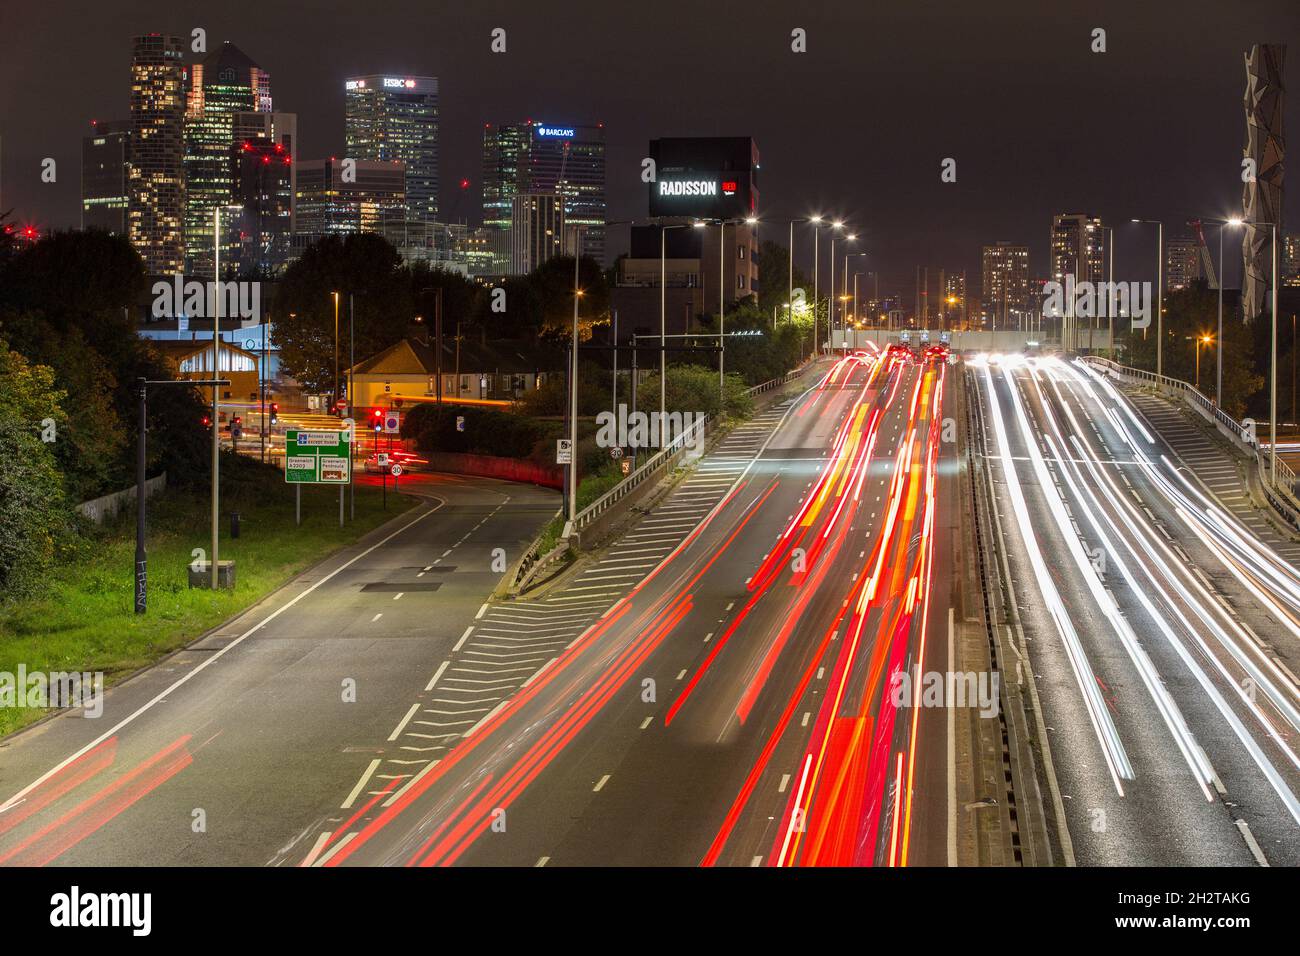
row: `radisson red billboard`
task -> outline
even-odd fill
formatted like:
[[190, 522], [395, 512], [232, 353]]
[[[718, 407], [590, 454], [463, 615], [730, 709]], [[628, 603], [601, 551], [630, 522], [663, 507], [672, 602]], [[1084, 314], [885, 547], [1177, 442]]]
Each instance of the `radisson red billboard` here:
[[655, 162], [655, 180], [649, 183], [649, 216], [654, 217], [690, 217], [712, 220], [736, 220], [757, 215], [759, 156], [752, 139], [747, 137], [709, 137], [705, 138], [663, 138], [650, 141], [650, 156]]

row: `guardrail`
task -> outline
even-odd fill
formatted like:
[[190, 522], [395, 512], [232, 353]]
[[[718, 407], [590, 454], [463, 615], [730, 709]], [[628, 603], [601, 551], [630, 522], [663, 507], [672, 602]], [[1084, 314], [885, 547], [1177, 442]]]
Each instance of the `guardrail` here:
[[[712, 421], [707, 415], [696, 419], [691, 429], [685, 431], [664, 448], [648, 459], [625, 479], [578, 514], [572, 523], [572, 532], [580, 532], [591, 524], [599, 515], [647, 480], [661, 474], [680, 457], [687, 447], [695, 444], [701, 440]], [[751, 397], [784, 385], [806, 370], [806, 365], [746, 390], [745, 394]]]
[[[702, 438], [713, 421], [707, 415], [696, 419], [691, 428], [679, 435], [670, 444], [653, 455], [615, 487], [579, 512], [567, 530], [568, 533], [580, 532], [591, 525], [599, 516], [648, 480], [658, 477], [671, 467], [688, 448]], [[510, 576], [509, 593], [517, 593], [541, 572], [563, 558], [570, 548], [566, 538], [544, 555], [540, 553], [540, 542], [534, 544], [522, 558]], [[752, 396], [766, 392], [786, 384], [805, 371], [811, 361], [785, 374], [747, 389], [745, 394]]]
[[[1253, 431], [1233, 418], [1191, 384], [1184, 381], [1127, 366], [1096, 356], [1083, 356], [1082, 361], [1107, 369], [1125, 377], [1150, 383], [1179, 395], [1190, 404], [1197, 406], [1206, 416], [1220, 425], [1253, 452], [1261, 482], [1275, 508], [1290, 523], [1297, 524], [1295, 497], [1297, 477], [1293, 469], [1280, 459], [1276, 460], [1276, 476], [1272, 474]], [[1281, 495], [1281, 503], [1273, 496]]]

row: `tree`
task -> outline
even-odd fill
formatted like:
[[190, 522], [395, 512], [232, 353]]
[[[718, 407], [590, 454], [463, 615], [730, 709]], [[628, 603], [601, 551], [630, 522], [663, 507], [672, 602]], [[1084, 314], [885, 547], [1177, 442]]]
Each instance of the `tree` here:
[[371, 233], [356, 233], [343, 238], [327, 236], [307, 247], [301, 257], [286, 269], [276, 301], [276, 336], [285, 370], [312, 392], [332, 392], [335, 384], [335, 307], [332, 293], [338, 292], [338, 337], [340, 381], [347, 366], [349, 351], [349, 294], [355, 294], [355, 352], [358, 362], [391, 346], [409, 334], [415, 314], [409, 273], [402, 267], [398, 251], [382, 237]]
[[[790, 254], [787, 248], [771, 240], [763, 240], [760, 245], [759, 262], [759, 282], [758, 309], [770, 317], [775, 308], [778, 322], [785, 320], [791, 279], [789, 268]], [[793, 273], [793, 288], [804, 289], [811, 301], [812, 281], [796, 266]]]
[[[747, 386], [739, 375], [729, 372], [724, 379], [724, 395], [720, 398], [717, 371], [696, 365], [670, 365], [666, 371], [665, 403], [667, 412], [693, 412], [716, 416], [720, 409], [735, 417], [746, 417], [753, 412], [753, 400], [747, 393]], [[647, 377], [638, 388], [637, 410], [648, 413], [659, 411], [659, 375], [655, 373]]]
[[[559, 256], [548, 260], [527, 276], [540, 303], [542, 332], [545, 337], [559, 341], [571, 338], [574, 301], [574, 260], [572, 256]], [[578, 306], [580, 339], [590, 339], [592, 326], [608, 320], [610, 299], [604, 274], [596, 260], [583, 256], [578, 268], [579, 288], [582, 292]]]
[[55, 232], [17, 254], [8, 262], [0, 287], [0, 306], [40, 313], [53, 330], [61, 334], [74, 327], [79, 328], [88, 344], [108, 357], [136, 336], [130, 313], [146, 291], [147, 279], [143, 261], [127, 239], [100, 230]]
[[59, 425], [67, 420], [61, 411], [65, 395], [55, 387], [53, 369], [30, 363], [0, 340], [0, 516], [0, 594], [7, 600], [31, 590], [54, 559], [59, 540], [70, 528], [61, 479], [44, 431], [52, 424], [56, 437]]

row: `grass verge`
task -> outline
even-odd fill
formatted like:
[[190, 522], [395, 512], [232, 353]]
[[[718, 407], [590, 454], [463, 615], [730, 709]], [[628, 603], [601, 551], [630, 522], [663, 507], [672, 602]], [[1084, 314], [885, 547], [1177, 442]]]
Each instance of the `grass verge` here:
[[[148, 502], [148, 613], [133, 614], [135, 512], [133, 508], [99, 529], [92, 526], [68, 547], [37, 593], [0, 605], [0, 672], [17, 673], [20, 662], [28, 672], [102, 671], [107, 685], [152, 662], [256, 603], [312, 564], [414, 506], [418, 499], [390, 494], [385, 512], [379, 488], [356, 487], [356, 520], [338, 527], [338, 489], [321, 486], [303, 486], [303, 525], [295, 527], [293, 491], [279, 477], [256, 476], [222, 497], [219, 558], [236, 561], [236, 588], [217, 592], [188, 588], [187, 568], [196, 549], [210, 550], [210, 500], [204, 492], [170, 491]], [[0, 736], [42, 717], [44, 708], [0, 707]], [[231, 540], [229, 513], [237, 509], [241, 515], [241, 537]]]

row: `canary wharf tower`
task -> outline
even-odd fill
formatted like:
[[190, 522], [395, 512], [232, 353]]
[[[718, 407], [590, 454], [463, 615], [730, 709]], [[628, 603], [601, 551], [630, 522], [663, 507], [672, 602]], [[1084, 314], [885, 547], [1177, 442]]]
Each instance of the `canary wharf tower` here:
[[345, 80], [345, 119], [346, 157], [358, 160], [400, 162], [405, 165], [406, 176], [407, 216], [410, 220], [433, 221], [438, 217], [439, 162], [439, 85], [436, 77], [392, 73], [353, 77]]

